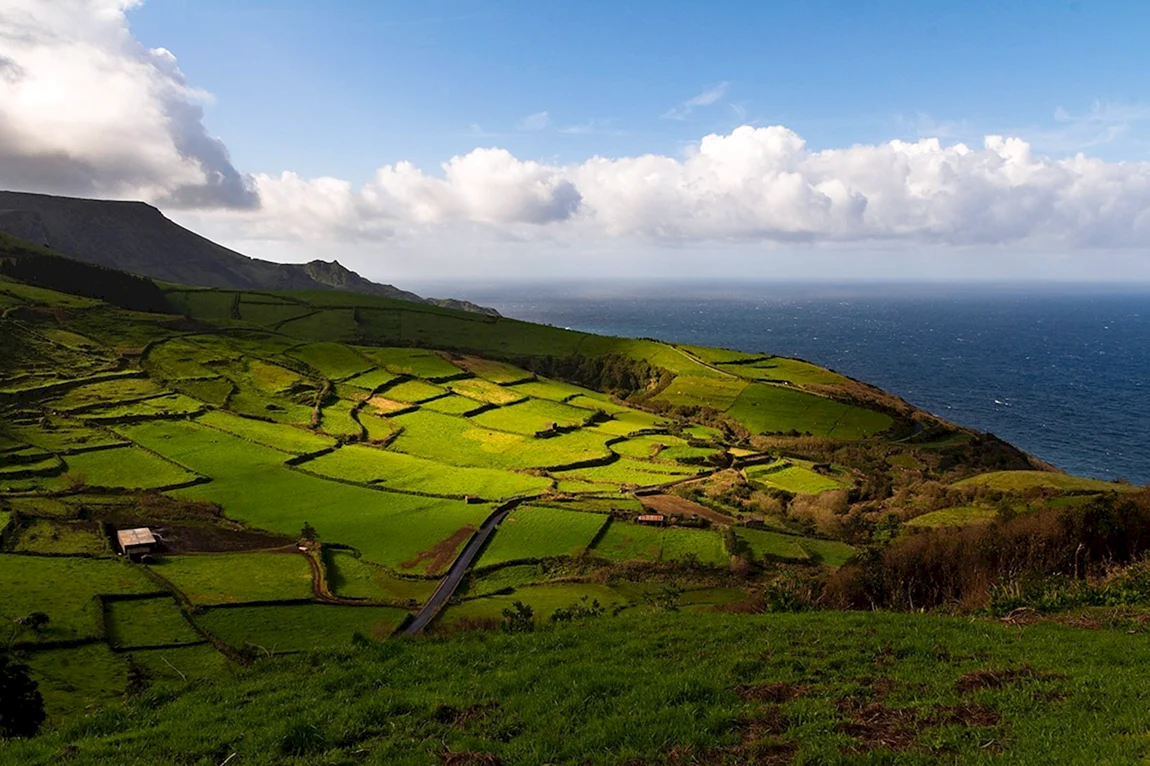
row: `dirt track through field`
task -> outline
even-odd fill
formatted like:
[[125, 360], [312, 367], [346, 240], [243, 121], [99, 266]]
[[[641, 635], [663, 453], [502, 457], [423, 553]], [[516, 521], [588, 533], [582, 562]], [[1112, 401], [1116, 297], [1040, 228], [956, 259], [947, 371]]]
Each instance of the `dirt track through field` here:
[[675, 495], [665, 494], [638, 496], [638, 499], [644, 507], [654, 512], [666, 515], [677, 515], [688, 517], [694, 514], [707, 519], [716, 524], [731, 525], [736, 523], [735, 519], [731, 517], [697, 503]]

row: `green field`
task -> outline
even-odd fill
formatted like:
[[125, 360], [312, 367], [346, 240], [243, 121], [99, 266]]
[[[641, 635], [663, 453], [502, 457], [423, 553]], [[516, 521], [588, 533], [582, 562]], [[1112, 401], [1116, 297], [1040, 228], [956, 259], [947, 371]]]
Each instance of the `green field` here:
[[446, 389], [436, 385], [419, 380], [407, 380], [388, 387], [382, 395], [386, 398], [404, 403], [417, 403], [440, 397], [447, 393]]
[[476, 564], [477, 568], [491, 567], [510, 562], [564, 556], [578, 556], [584, 553], [608, 520], [607, 515], [560, 510], [547, 507], [523, 506], [515, 510], [504, 520], [488, 543]]
[[527, 435], [549, 430], [555, 426], [570, 427], [582, 425], [593, 413], [590, 411], [556, 402], [541, 399], [530, 399], [523, 402], [495, 408], [470, 418], [471, 421], [485, 428]]
[[817, 472], [809, 468], [786, 461], [780, 461], [767, 465], [758, 465], [745, 469], [748, 479], [781, 489], [791, 493], [816, 495], [829, 490], [842, 489], [845, 483], [834, 476]]
[[285, 352], [291, 357], [301, 361], [331, 380], [346, 380], [367, 372], [374, 368], [374, 364], [348, 347], [340, 344], [327, 342], [310, 344], [296, 347]]
[[559, 381], [540, 379], [514, 385], [512, 390], [520, 393], [524, 396], [560, 402], [578, 396], [585, 396], [589, 391], [583, 388]]
[[762, 433], [809, 432], [814, 435], [831, 436], [842, 439], [859, 439], [881, 432], [894, 424], [889, 416], [829, 399], [781, 387], [762, 384], [750, 384], [741, 392], [726, 413], [735, 418], [752, 431]]
[[65, 557], [47, 557], [0, 554], [0, 582], [4, 583], [4, 598], [0, 600], [0, 622], [10, 625], [12, 620], [39, 611], [47, 613], [51, 620], [39, 634], [24, 630], [17, 633], [17, 640], [36, 643], [94, 637], [100, 637], [100, 610], [95, 595], [135, 594], [155, 592], [161, 590], [138, 570], [118, 560]]
[[954, 487], [981, 486], [1005, 492], [1014, 492], [1037, 488], [1068, 492], [1125, 492], [1138, 491], [1138, 487], [1046, 471], [1002, 471], [978, 475], [955, 483]]
[[473, 496], [492, 499], [539, 493], [549, 488], [552, 482], [545, 478], [496, 469], [453, 466], [400, 453], [352, 444], [301, 465], [306, 469], [327, 476], [363, 483], [373, 483], [388, 489], [416, 492], [445, 496]]
[[377, 365], [392, 373], [433, 380], [459, 375], [462, 371], [447, 361], [441, 356], [433, 352], [418, 349], [394, 348], [356, 347], [359, 352]]
[[555, 610], [562, 607], [568, 607], [587, 599], [587, 604], [596, 599], [604, 609], [625, 605], [626, 599], [608, 586], [592, 583], [565, 583], [536, 585], [517, 587], [512, 594], [489, 596], [468, 600], [448, 608], [439, 619], [442, 624], [450, 625], [464, 619], [486, 618], [499, 620], [503, 609], [511, 607], [517, 600], [532, 607], [537, 623], [546, 623]]
[[668, 387], [654, 399], [679, 406], [709, 406], [719, 410], [727, 410], [747, 386], [747, 382], [733, 376], [712, 375], [702, 376], [683, 376], [676, 377]]
[[646, 486], [657, 485], [694, 475], [698, 469], [684, 467], [680, 468], [667, 464], [650, 463], [629, 458], [622, 458], [606, 465], [554, 473], [558, 478], [565, 479], [573, 478], [591, 482], [638, 486]]
[[109, 642], [113, 647], [123, 648], [186, 644], [200, 642], [204, 640], [184, 619], [175, 601], [169, 597], [138, 600], [122, 600], [109, 602], [104, 610]]
[[341, 606], [326, 604], [293, 604], [286, 605], [219, 608], [209, 609], [195, 619], [204, 629], [237, 649], [253, 648], [262, 653], [300, 652], [349, 646], [356, 632], [370, 639], [384, 639], [391, 635], [408, 614], [404, 610], [381, 606]]
[[[453, 537], [460, 529], [479, 524], [491, 510], [485, 505], [467, 505], [461, 501], [418, 497], [386, 492], [329, 481], [288, 469], [283, 464], [283, 453], [248, 443], [232, 436], [186, 422], [147, 423], [122, 429], [127, 436], [213, 477], [213, 482], [178, 492], [183, 497], [219, 502], [231, 517], [271, 531], [297, 535], [305, 523], [311, 523], [325, 540], [356, 545], [368, 560], [395, 568], [420, 559], [420, 554]], [[411, 564], [412, 573], [424, 573], [423, 565]], [[249, 490], [254, 483], [260, 487], [258, 494]]]
[[613, 520], [594, 548], [595, 555], [614, 561], [682, 561], [692, 557], [701, 563], [717, 567], [726, 566], [729, 558], [718, 533], [713, 531], [678, 528], [660, 528], [622, 522]]
[[[26, 552], [43, 554], [105, 556], [110, 553], [108, 543], [96, 524], [81, 522], [62, 522], [46, 519], [34, 518], [21, 527], [19, 535], [13, 548], [14, 552]], [[1, 530], [5, 524], [0, 524]]]
[[484, 379], [467, 379], [455, 381], [449, 384], [449, 388], [456, 393], [482, 403], [500, 405], [505, 405], [520, 401], [527, 396], [525, 392], [520, 392], [519, 387], [505, 387]]
[[328, 583], [334, 594], [342, 597], [380, 601], [410, 606], [421, 604], [429, 598], [438, 584], [435, 580], [398, 577], [387, 569], [366, 562], [349, 551], [324, 547], [324, 558]]
[[422, 410], [395, 416], [391, 420], [404, 428], [393, 444], [395, 450], [446, 463], [463, 466], [510, 468], [544, 468], [606, 457], [610, 454], [604, 443], [609, 436], [577, 431], [548, 439], [536, 439], [521, 435], [481, 428], [467, 419]]
[[224, 411], [210, 411], [196, 418], [198, 422], [260, 444], [293, 454], [303, 454], [317, 451], [331, 447], [335, 442], [330, 438], [299, 427], [240, 417]]
[[305, 557], [295, 552], [286, 553], [203, 554], [180, 556], [166, 556], [150, 567], [153, 571], [168, 581], [195, 605], [208, 605], [262, 601], [305, 599], [312, 597], [312, 573]]
[[931, 512], [916, 517], [906, 522], [908, 527], [929, 528], [959, 526], [990, 523], [996, 519], [998, 515], [994, 509], [972, 506], [959, 506]]
[[811, 554], [802, 546], [800, 538], [775, 532], [741, 527], [735, 527], [733, 531], [737, 539], [749, 549], [754, 560], [758, 562], [765, 562], [774, 560], [792, 562], [807, 562], [811, 561]]

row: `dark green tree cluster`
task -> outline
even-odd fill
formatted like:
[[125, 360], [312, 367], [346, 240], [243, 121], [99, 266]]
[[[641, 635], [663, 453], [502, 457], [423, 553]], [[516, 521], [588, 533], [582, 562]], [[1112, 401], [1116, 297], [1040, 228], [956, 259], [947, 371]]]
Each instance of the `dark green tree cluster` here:
[[29, 667], [17, 661], [9, 652], [0, 652], [0, 739], [19, 737], [29, 737], [36, 734], [46, 717], [43, 699], [36, 683], [31, 677]]
[[659, 390], [669, 384], [674, 374], [642, 360], [638, 360], [619, 354], [607, 354], [599, 356], [586, 356], [575, 354], [566, 356], [529, 357], [513, 360], [517, 365], [543, 376], [566, 381], [599, 391], [611, 393], [624, 399], [640, 392]]

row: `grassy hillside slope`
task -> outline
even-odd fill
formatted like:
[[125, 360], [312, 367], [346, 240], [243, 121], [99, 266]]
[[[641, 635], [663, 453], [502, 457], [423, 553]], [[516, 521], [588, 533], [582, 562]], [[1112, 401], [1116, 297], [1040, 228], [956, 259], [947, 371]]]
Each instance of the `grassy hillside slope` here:
[[1094, 631], [1048, 624], [1021, 628], [984, 621], [903, 615], [830, 612], [760, 617], [643, 611], [520, 635], [470, 633], [446, 639], [355, 646], [339, 653], [261, 662], [237, 676], [156, 691], [32, 741], [0, 748], [0, 764], [53, 764], [65, 753], [72, 764], [235, 764], [423, 764], [816, 763], [1136, 763], [1150, 754], [1150, 708], [1145, 703], [1145, 677], [1150, 661], [1145, 634], [1129, 635], [1126, 624]]

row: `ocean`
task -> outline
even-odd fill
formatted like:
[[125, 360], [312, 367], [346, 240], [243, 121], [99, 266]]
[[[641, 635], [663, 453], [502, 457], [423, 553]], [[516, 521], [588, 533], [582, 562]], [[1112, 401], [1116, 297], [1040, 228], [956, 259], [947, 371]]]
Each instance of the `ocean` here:
[[425, 294], [451, 294], [494, 307], [506, 316], [608, 335], [642, 337], [804, 358], [885, 389], [916, 405], [958, 423], [993, 433], [1069, 473], [1150, 484], [1150, 289], [1113, 287], [961, 285], [688, 284], [467, 285], [424, 285]]

